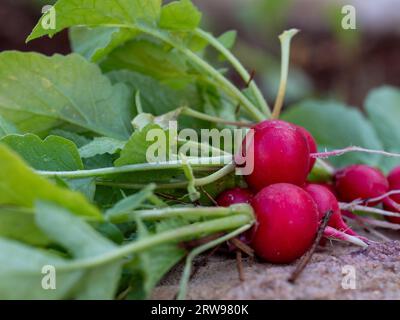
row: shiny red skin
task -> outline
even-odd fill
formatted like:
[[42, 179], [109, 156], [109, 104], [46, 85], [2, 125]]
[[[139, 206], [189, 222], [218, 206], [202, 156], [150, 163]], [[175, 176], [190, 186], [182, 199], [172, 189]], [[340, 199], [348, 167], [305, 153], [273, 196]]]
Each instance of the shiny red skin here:
[[[223, 191], [216, 199], [218, 206], [225, 207], [229, 207], [230, 205], [244, 203], [250, 204], [254, 196], [254, 195], [249, 189], [241, 188], [237, 187]], [[254, 228], [252, 228], [247, 231], [239, 235], [239, 240], [249, 245], [254, 235]]]
[[[386, 178], [380, 170], [366, 165], [351, 165], [339, 171], [335, 174], [335, 186], [338, 196], [341, 201], [348, 202], [358, 199], [366, 200], [372, 198], [378, 197], [388, 192], [389, 188], [389, 184]], [[380, 203], [378, 201], [374, 203], [369, 203], [368, 206], [374, 206]]]
[[217, 204], [220, 206], [224, 207], [228, 207], [231, 205], [235, 204], [246, 203], [250, 204], [251, 201], [254, 196], [254, 194], [248, 189], [240, 188], [236, 187], [238, 188], [229, 189], [224, 191], [220, 194], [218, 196], [216, 200]]
[[260, 191], [253, 199], [252, 205], [256, 214], [258, 225], [251, 245], [259, 257], [267, 261], [274, 263], [288, 263], [292, 262], [303, 255], [311, 246], [316, 236], [319, 222], [317, 206], [309, 194], [301, 188], [291, 184], [281, 183], [268, 186]]
[[[383, 202], [383, 206], [385, 210], [397, 213], [400, 213], [400, 211], [395, 208], [392, 204], [394, 202], [398, 204], [398, 202], [393, 200], [393, 198], [390, 202], [390, 199], [385, 199]], [[391, 223], [400, 224], [400, 217], [386, 216], [384, 216], [385, 219]], [[391, 196], [390, 198], [392, 198]]]
[[[389, 174], [387, 178], [389, 183], [389, 190], [400, 190], [400, 166], [394, 168]], [[400, 203], [400, 194], [396, 195], [394, 195], [390, 196], [391, 199], [398, 203]]]
[[334, 211], [328, 223], [328, 225], [338, 230], [345, 232], [352, 229], [347, 225], [342, 218], [341, 211], [337, 200], [334, 194], [326, 187], [322, 185], [316, 184], [307, 184], [304, 189], [313, 199], [317, 206], [320, 220], [321, 222], [327, 212], [331, 210]]
[[[295, 126], [287, 122], [279, 120], [268, 120], [260, 123], [254, 127], [254, 153], [246, 149], [246, 161], [250, 159], [254, 160], [254, 170], [250, 175], [246, 175], [245, 178], [250, 187], [257, 191], [269, 185], [277, 183], [291, 183], [297, 185], [303, 185], [309, 172], [309, 164], [310, 154], [308, 144], [305, 138], [299, 129]], [[245, 140], [242, 147], [245, 148]]]
[[[389, 190], [400, 190], [400, 166], [399, 166], [395, 168], [389, 173], [387, 178], [389, 183]], [[398, 208], [394, 207], [394, 205], [399, 204], [400, 206], [400, 194], [396, 195], [392, 195], [388, 198], [383, 201], [384, 209], [388, 211], [400, 213], [400, 209], [399, 211]], [[386, 220], [393, 223], [400, 224], [400, 217], [398, 217], [384, 216]]]
[[336, 197], [336, 191], [334, 185], [330, 183], [312, 183], [314, 184], [321, 185], [319, 186], [324, 186], [326, 188]]
[[[296, 127], [299, 129], [306, 139], [309, 147], [309, 152], [312, 153], [317, 153], [318, 150], [316, 141], [315, 140], [311, 133], [306, 129], [304, 127], [298, 126]], [[310, 156], [309, 171], [310, 173], [316, 161], [316, 158], [311, 158]]]

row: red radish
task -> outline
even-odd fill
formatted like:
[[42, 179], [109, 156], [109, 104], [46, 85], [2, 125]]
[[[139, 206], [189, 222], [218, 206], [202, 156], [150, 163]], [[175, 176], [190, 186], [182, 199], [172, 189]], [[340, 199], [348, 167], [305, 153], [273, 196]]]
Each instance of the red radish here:
[[338, 230], [350, 235], [354, 236], [359, 237], [357, 233], [355, 232], [343, 221], [341, 213], [338, 202], [335, 196], [329, 189], [324, 186], [316, 184], [307, 184], [304, 189], [310, 194], [317, 206], [319, 214], [320, 221], [324, 218], [325, 214], [329, 211], [334, 211], [328, 223], [328, 225]]
[[[335, 188], [341, 201], [350, 202], [357, 199], [366, 200], [381, 196], [388, 192], [389, 185], [387, 180], [380, 170], [366, 165], [351, 165], [339, 171], [335, 174]], [[368, 203], [368, 205], [372, 206], [376, 205], [380, 202]]]
[[[383, 200], [384, 209], [391, 212], [400, 213], [400, 212], [399, 208], [400, 204], [393, 200], [391, 195], [391, 197], [387, 198]], [[386, 216], [384, 216], [386, 220], [393, 223], [400, 224], [400, 217]]]
[[304, 254], [310, 247], [315, 239], [318, 227], [318, 212], [317, 207], [309, 194], [299, 187], [291, 184], [283, 183], [268, 186], [260, 191], [253, 199], [252, 204], [256, 214], [258, 225], [251, 245], [258, 256], [270, 262], [277, 263], [290, 263]]
[[[308, 144], [310, 153], [315, 153], [318, 151], [317, 144], [314, 138], [310, 132], [306, 129], [304, 127], [298, 126], [296, 127], [299, 129], [306, 139]], [[309, 171], [310, 173], [316, 161], [316, 158], [311, 158], [310, 156]]]
[[300, 130], [293, 125], [287, 122], [279, 120], [268, 120], [260, 123], [253, 127], [254, 137], [254, 151], [250, 148], [246, 150], [246, 142], [247, 136], [243, 142], [243, 146], [245, 150], [245, 155], [246, 161], [253, 161], [254, 167], [253, 172], [249, 175], [245, 176], [247, 182], [252, 189], [259, 190], [269, 185], [277, 183], [290, 183], [298, 185], [303, 185], [309, 172], [309, 164], [310, 154], [307, 142]]
[[321, 185], [319, 186], [324, 186], [326, 188], [336, 197], [336, 191], [334, 185], [330, 183], [312, 183], [314, 184]]
[[[399, 207], [400, 205], [400, 194], [392, 195], [383, 201], [384, 205], [384, 209], [389, 211], [394, 212], [400, 213]], [[391, 171], [388, 176], [389, 187], [390, 191], [395, 190], [400, 190], [400, 166], [398, 166]], [[393, 223], [400, 224], [400, 217], [385, 216], [385, 218], [389, 221]]]
[[[237, 187], [237, 188], [228, 189], [219, 194], [216, 200], [218, 206], [229, 207], [230, 205], [244, 203], [250, 204], [254, 196], [254, 195], [249, 189], [241, 188]], [[246, 244], [250, 244], [251, 241], [254, 235], [254, 228], [251, 228], [239, 236], [239, 240]], [[232, 247], [231, 250], [235, 247]]]
[[235, 204], [246, 203], [250, 204], [251, 201], [254, 195], [253, 194], [249, 189], [240, 188], [236, 187], [238, 188], [229, 189], [224, 191], [220, 194], [218, 196], [216, 200], [217, 204], [220, 206], [224, 207], [228, 207], [231, 205]]
[[[389, 189], [392, 190], [400, 190], [400, 166], [399, 166], [395, 168], [389, 173], [389, 174], [387, 178], [389, 183]], [[400, 203], [400, 194], [396, 194], [398, 195], [392, 195], [389, 197], [395, 201], [395, 202]]]

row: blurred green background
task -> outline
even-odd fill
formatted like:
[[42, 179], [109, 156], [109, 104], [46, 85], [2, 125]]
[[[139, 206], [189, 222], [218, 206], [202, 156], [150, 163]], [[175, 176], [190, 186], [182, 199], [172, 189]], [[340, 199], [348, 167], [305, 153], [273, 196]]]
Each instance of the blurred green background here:
[[[207, 29], [219, 34], [230, 29], [238, 30], [238, 41], [234, 48], [235, 53], [256, 76], [270, 101], [274, 100], [279, 80], [279, 66], [280, 50], [278, 35], [287, 28], [295, 27], [303, 30], [293, 41], [291, 61], [291, 73], [286, 104], [310, 97], [334, 98], [351, 105], [360, 106], [368, 91], [372, 88], [385, 84], [400, 86], [400, 1], [394, 0], [367, 1], [363, 0], [332, 1], [306, 0], [194, 0], [195, 4], [204, 12], [203, 23]], [[61, 53], [68, 53], [70, 49], [66, 31], [52, 39], [41, 39], [26, 45], [24, 41], [40, 15], [42, 6], [54, 2], [50, 0], [0, 0], [0, 51], [7, 50], [39, 51], [46, 54]], [[341, 9], [344, 4], [351, 4], [356, 8], [357, 18], [357, 30], [344, 30], [341, 26], [342, 14]], [[239, 81], [233, 73], [233, 80]]]

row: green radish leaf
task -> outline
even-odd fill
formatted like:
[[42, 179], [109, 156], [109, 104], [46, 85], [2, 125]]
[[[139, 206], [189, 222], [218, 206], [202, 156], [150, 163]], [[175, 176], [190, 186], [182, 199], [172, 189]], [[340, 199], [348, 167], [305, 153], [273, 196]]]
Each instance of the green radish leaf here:
[[74, 132], [68, 131], [61, 129], [55, 129], [50, 132], [53, 135], [60, 136], [71, 141], [75, 143], [78, 148], [82, 147], [87, 144], [90, 143], [91, 140], [88, 138], [84, 136]]
[[96, 190], [96, 182], [95, 178], [86, 178], [82, 179], [65, 179], [64, 181], [67, 187], [72, 190], [75, 191], [79, 192], [85, 196], [90, 202], [94, 201], [95, 194]]
[[196, 8], [190, 0], [182, 0], [178, 1], [174, 1], [162, 7], [159, 25], [161, 28], [173, 30], [186, 31], [192, 30], [198, 27], [201, 21], [202, 15], [200, 11]]
[[[36, 133], [42, 133], [64, 124], [68, 124], [91, 131], [95, 133], [123, 140], [130, 136], [131, 129], [129, 121], [132, 117], [131, 110], [132, 94], [125, 85], [121, 84], [112, 85], [106, 77], [102, 75], [98, 67], [89, 63], [78, 55], [61, 56], [57, 55], [49, 57], [34, 53], [4, 52], [0, 54], [0, 115], [12, 122], [23, 132]], [[17, 94], [24, 91], [23, 95]]]
[[113, 220], [117, 216], [120, 218], [124, 216], [124, 214], [128, 213], [136, 209], [142, 205], [149, 197], [153, 195], [153, 192], [155, 188], [155, 184], [151, 184], [146, 187], [142, 190], [134, 194], [127, 197], [116, 203], [113, 207], [106, 211], [105, 215], [109, 219]]
[[44, 140], [33, 134], [27, 134], [25, 135], [9, 135], [0, 140], [3, 143], [7, 145], [16, 152], [33, 168], [37, 170], [52, 171], [73, 171], [83, 169], [83, 164], [76, 146], [73, 142], [64, 138], [56, 136], [49, 136]]
[[[188, 83], [185, 88], [179, 89], [175, 89], [156, 80], [138, 73], [121, 70], [109, 73], [108, 75], [112, 82], [122, 82], [126, 84], [135, 92], [140, 92], [140, 99], [144, 112], [153, 114], [157, 116], [162, 115], [183, 106], [188, 106], [197, 109], [203, 104], [201, 96], [198, 94], [197, 89], [194, 85]], [[186, 119], [182, 118], [180, 125], [184, 127], [195, 127], [203, 128], [209, 124], [192, 118]]]
[[9, 207], [0, 207], [0, 237], [7, 238], [24, 242], [28, 244], [39, 246], [44, 246], [49, 244], [50, 242], [49, 238], [39, 229], [35, 223], [35, 218], [33, 214], [25, 209], [16, 207], [15, 208]]
[[8, 240], [0, 238], [0, 299], [14, 300], [17, 299], [31, 300], [44, 299], [44, 300], [70, 298], [71, 291], [79, 282], [84, 272], [77, 270], [66, 273], [56, 273], [56, 290], [43, 290], [42, 281], [46, 283], [44, 277], [48, 274], [46, 270], [46, 266], [58, 266], [67, 263], [67, 260], [63, 259], [51, 254], [12, 240]]
[[55, 29], [44, 28], [43, 20], [47, 18], [45, 13], [30, 35], [27, 40], [28, 41], [47, 35], [52, 36], [66, 28], [78, 25], [97, 26], [104, 24], [112, 27], [121, 23], [128, 24], [133, 24], [139, 21], [143, 21], [149, 23], [154, 23], [158, 18], [160, 14], [161, 4], [161, 0], [116, 0], [112, 1], [96, 0], [77, 0], [72, 2], [69, 0], [58, 0], [54, 7], [57, 14], [57, 21]]
[[11, 134], [17, 134], [18, 132], [17, 128], [11, 123], [7, 121], [0, 115], [0, 138], [2, 138], [4, 136]]
[[[400, 141], [400, 90], [396, 88], [388, 86], [384, 86], [371, 91], [367, 97], [365, 103], [365, 109], [367, 114], [381, 141], [382, 141], [384, 150], [389, 152], [400, 153], [400, 147], [398, 142]], [[379, 165], [385, 172], [389, 171], [400, 164], [399, 158], [394, 158], [384, 157]]]
[[69, 34], [71, 45], [73, 51], [80, 54], [90, 61], [97, 62], [106, 56], [116, 48], [136, 36], [139, 33], [135, 30], [123, 29], [117, 27], [113, 28], [105, 27], [90, 28], [82, 27], [71, 27]]
[[[318, 143], [320, 151], [338, 149], [350, 146], [358, 146], [371, 149], [382, 149], [382, 144], [370, 122], [357, 109], [348, 107], [340, 103], [323, 101], [306, 101], [292, 107], [282, 115], [283, 119], [304, 127], [310, 131]], [[355, 163], [364, 163], [370, 165], [377, 166], [381, 160], [381, 156], [361, 153], [351, 153], [338, 157], [332, 157], [328, 159], [335, 165], [340, 167]]]
[[[196, 79], [196, 75], [189, 72], [190, 71], [187, 59], [182, 54], [175, 50], [171, 50], [169, 46], [165, 46], [165, 44], [147, 39], [138, 38], [116, 49], [101, 63], [101, 67], [104, 72], [109, 72], [117, 70], [128, 70], [138, 72], [156, 79], [165, 81], [169, 81], [173, 83], [182, 83], [179, 87], [184, 87], [185, 83]], [[158, 81], [157, 85], [161, 85]]]
[[[36, 207], [36, 220], [39, 227], [54, 241], [59, 245], [63, 246], [76, 259], [82, 259], [91, 257], [109, 252], [117, 248], [117, 246], [97, 232], [87, 224], [64, 209], [48, 203], [43, 202], [39, 202]], [[115, 295], [118, 283], [122, 270], [122, 261], [115, 261], [86, 271], [78, 290], [76, 294], [76, 298], [81, 299], [112, 299]]]
[[[148, 139], [148, 135], [151, 130], [157, 130], [160, 132], [164, 132], [165, 139], [165, 143], [168, 144], [168, 131], [164, 130], [159, 126], [154, 124], [150, 124], [146, 126], [146, 127], [139, 131], [140, 130], [135, 131], [123, 149], [122, 149], [120, 157], [115, 161], [115, 166], [122, 166], [132, 164], [145, 163], [149, 162], [147, 160], [146, 154], [148, 151], [150, 146], [154, 145], [156, 143], [161, 143], [163, 142], [156, 139]], [[166, 155], [168, 158], [168, 151], [169, 147], [166, 147]]]
[[237, 31], [233, 30], [231, 30], [224, 33], [218, 37], [219, 42], [226, 48], [228, 49], [232, 49], [236, 41], [237, 35]]
[[115, 154], [124, 147], [126, 142], [106, 137], [98, 137], [93, 140], [79, 149], [79, 153], [82, 158], [90, 158], [98, 155], [109, 154]]
[[102, 216], [96, 207], [89, 203], [81, 194], [59, 187], [42, 177], [34, 173], [16, 154], [3, 144], [0, 144], [0, 206], [16, 206], [28, 208], [33, 208], [35, 201], [40, 200], [51, 201], [72, 211], [74, 214], [99, 220], [102, 220]]

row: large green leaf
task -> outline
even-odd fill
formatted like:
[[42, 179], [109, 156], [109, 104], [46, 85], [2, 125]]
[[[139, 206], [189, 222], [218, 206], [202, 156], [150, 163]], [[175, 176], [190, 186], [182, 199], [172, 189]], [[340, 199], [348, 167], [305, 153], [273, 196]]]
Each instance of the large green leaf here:
[[[194, 85], [188, 85], [184, 88], [180, 89], [174, 89], [169, 86], [163, 84], [153, 78], [143, 75], [139, 73], [123, 70], [119, 71], [115, 71], [108, 74], [112, 82], [123, 82], [130, 86], [135, 92], [140, 92], [140, 97], [141, 103], [145, 112], [155, 115], [161, 115], [183, 106], [191, 106], [196, 108], [202, 104], [201, 100]], [[191, 123], [193, 125], [194, 118]]]
[[198, 27], [201, 21], [202, 14], [193, 4], [190, 0], [180, 0], [178, 1], [174, 1], [166, 5], [162, 9], [159, 24], [160, 27], [166, 29], [183, 31], [188, 30], [192, 30]]
[[[400, 153], [400, 90], [394, 87], [384, 86], [376, 89], [370, 92], [365, 102], [365, 109], [371, 122], [383, 144], [385, 150], [391, 152]], [[385, 171], [389, 171], [395, 166], [400, 164], [399, 158], [389, 158], [385, 157], [382, 161], [380, 165]]]
[[93, 140], [79, 149], [79, 153], [82, 158], [90, 158], [98, 155], [109, 154], [115, 154], [124, 147], [126, 142], [106, 137], [100, 137], [92, 139]]
[[145, 38], [139, 38], [128, 42], [124, 45], [114, 50], [100, 65], [105, 72], [124, 69], [141, 73], [163, 81], [167, 80], [174, 83], [177, 83], [183, 86], [188, 82], [193, 81], [197, 75], [191, 74], [187, 60], [181, 53], [176, 50], [171, 50], [170, 47], [156, 41]]
[[117, 47], [135, 36], [138, 32], [134, 30], [126, 29], [102, 27], [95, 28], [77, 27], [73, 27], [70, 29], [69, 36], [73, 51], [82, 55], [88, 60], [96, 62], [105, 57]]
[[47, 17], [47, 13], [43, 16], [28, 38], [28, 41], [47, 35], [51, 36], [69, 27], [79, 25], [96, 26], [104, 24], [113, 27], [119, 24], [133, 24], [139, 21], [153, 22], [159, 17], [161, 6], [161, 0], [112, 0], [58, 0], [54, 7], [57, 15], [56, 29], [43, 27], [43, 22]]
[[35, 249], [15, 241], [0, 238], [0, 299], [24, 299], [28, 300], [39, 299], [56, 299], [69, 298], [71, 295], [71, 291], [81, 279], [83, 272], [78, 270], [72, 272], [56, 274], [56, 290], [49, 289], [45, 290], [42, 286], [42, 281], [46, 275], [41, 272], [45, 266], [55, 266], [65, 264], [67, 261], [49, 253]]
[[[351, 108], [339, 103], [327, 101], [306, 101], [292, 107], [283, 115], [283, 119], [305, 127], [312, 133], [316, 140], [322, 152], [326, 148], [330, 150], [342, 148], [350, 146], [359, 146], [372, 149], [382, 149], [382, 144], [370, 122], [357, 109]], [[332, 157], [328, 159], [338, 166], [343, 166], [354, 163], [365, 163], [371, 165], [378, 165], [381, 158], [380, 156], [360, 153], [352, 153], [337, 157]]]
[[40, 200], [44, 200], [53, 202], [68, 209], [74, 213], [81, 216], [85, 216], [97, 219], [102, 219], [101, 213], [80, 194], [60, 187], [41, 177], [36, 174], [13, 152], [3, 144], [0, 144], [0, 206], [13, 206], [29, 208], [33, 208], [35, 201]]
[[7, 145], [15, 151], [33, 168], [37, 170], [54, 171], [73, 171], [83, 169], [83, 165], [76, 145], [71, 141], [61, 137], [55, 136], [49, 136], [44, 140], [33, 134], [27, 134], [25, 135], [9, 135], [0, 140], [0, 141]]
[[[47, 203], [39, 202], [37, 206], [36, 219], [38, 226], [54, 241], [68, 250], [75, 259], [81, 259], [88, 258], [109, 252], [117, 248], [115, 244], [102, 236], [87, 224], [64, 209]], [[122, 270], [122, 262], [119, 260], [91, 269], [87, 270], [80, 284], [76, 297], [82, 299], [113, 299]]]
[[[20, 243], [0, 238], [0, 298], [5, 299], [61, 299], [66, 298], [89, 299], [110, 299], [114, 297], [122, 268], [122, 260], [113, 260], [107, 263], [99, 264], [88, 267], [80, 267], [79, 262], [86, 259], [107, 253], [118, 248], [118, 247], [98, 233], [91, 227], [80, 219], [62, 208], [46, 202], [38, 202], [36, 206], [35, 222], [39, 229], [58, 245], [65, 248], [73, 258], [68, 260], [35, 248], [24, 245]], [[42, 286], [46, 273], [42, 271], [46, 266], [52, 268], [55, 272], [55, 289], [46, 289]], [[78, 262], [78, 266], [72, 266]]]
[[0, 54], [0, 114], [6, 119], [16, 124], [22, 132], [39, 133], [49, 130], [63, 124], [70, 124], [102, 135], [120, 139], [128, 138], [131, 130], [130, 126], [132, 98], [132, 94], [124, 84], [111, 85], [110, 81], [102, 74], [97, 66], [88, 62], [78, 55], [61, 56], [57, 55], [49, 57], [34, 53], [4, 52]]
[[39, 246], [43, 246], [49, 244], [49, 238], [36, 226], [35, 221], [35, 217], [32, 212], [28, 212], [22, 208], [14, 208], [0, 207], [0, 236], [3, 237], [12, 239], [22, 241], [26, 243]]

